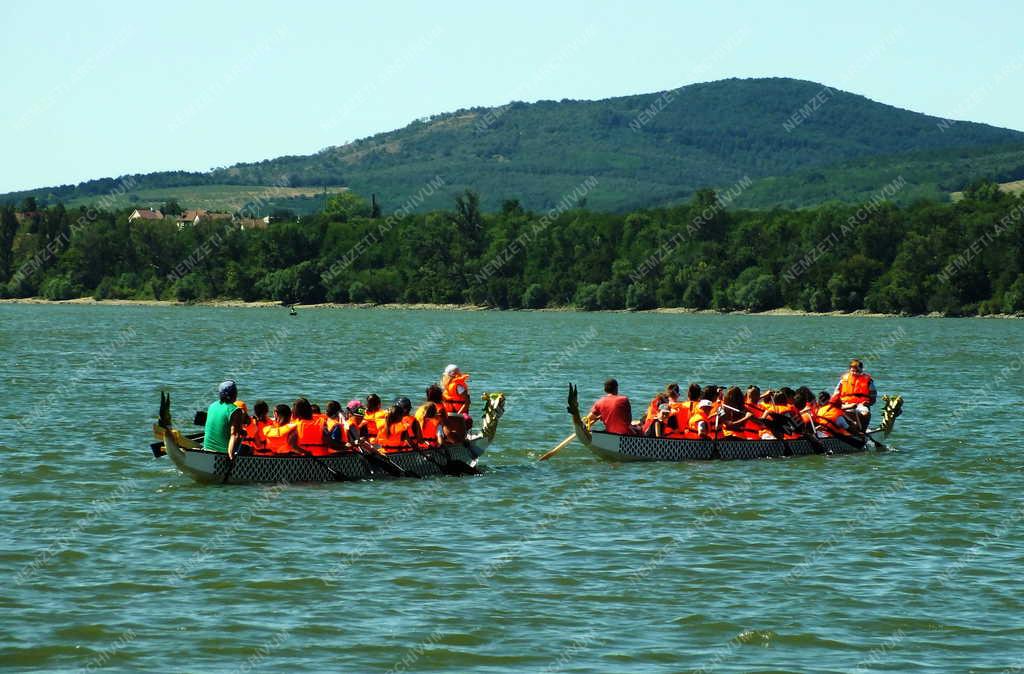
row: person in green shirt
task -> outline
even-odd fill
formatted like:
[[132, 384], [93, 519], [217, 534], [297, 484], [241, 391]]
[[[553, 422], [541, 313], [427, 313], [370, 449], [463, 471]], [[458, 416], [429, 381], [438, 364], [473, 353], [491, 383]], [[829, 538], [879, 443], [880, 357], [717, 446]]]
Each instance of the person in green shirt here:
[[219, 399], [208, 407], [204, 433], [203, 447], [209, 451], [224, 452], [228, 454], [229, 459], [233, 459], [237, 450], [241, 445], [247, 418], [244, 410], [234, 404], [237, 399], [237, 384], [232, 380], [228, 380], [220, 384], [218, 391]]

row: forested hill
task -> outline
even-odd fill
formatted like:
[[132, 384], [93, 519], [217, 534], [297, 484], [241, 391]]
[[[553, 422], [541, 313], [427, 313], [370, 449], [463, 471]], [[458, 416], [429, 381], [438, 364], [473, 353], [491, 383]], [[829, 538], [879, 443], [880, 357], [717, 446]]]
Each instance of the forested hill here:
[[[342, 184], [364, 194], [377, 193], [387, 213], [397, 208], [432, 178], [440, 175], [447, 186], [418, 205], [420, 211], [444, 207], [466, 187], [484, 195], [484, 209], [493, 211], [504, 199], [516, 199], [530, 209], [550, 208], [589, 175], [597, 178], [601, 186], [588, 194], [588, 208], [618, 211], [684, 201], [702, 186], [724, 189], [746, 176], [756, 182], [743, 204], [750, 206], [803, 205], [826, 199], [855, 202], [912, 164], [905, 177], [910, 184], [896, 199], [927, 195], [935, 198], [979, 178], [1024, 179], [1024, 133], [975, 123], [948, 121], [890, 106], [816, 83], [783, 78], [733, 79], [690, 85], [671, 91], [593, 101], [545, 101], [460, 110], [413, 122], [405, 127], [305, 156], [288, 156], [201, 173], [169, 172], [137, 176], [132, 190], [144, 202], [146, 189], [216, 184], [313, 186]], [[105, 179], [77, 185], [31, 191], [45, 205], [108, 192], [116, 181]], [[0, 197], [0, 202], [25, 196], [24, 192]]]

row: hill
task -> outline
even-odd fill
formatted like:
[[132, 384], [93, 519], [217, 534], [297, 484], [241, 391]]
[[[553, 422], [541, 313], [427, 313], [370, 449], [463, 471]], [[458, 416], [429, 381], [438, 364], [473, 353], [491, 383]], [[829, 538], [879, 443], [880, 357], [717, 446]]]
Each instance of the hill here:
[[[397, 208], [431, 179], [441, 175], [446, 186], [418, 204], [421, 211], [450, 205], [452, 195], [469, 188], [481, 193], [485, 209], [493, 210], [505, 199], [517, 199], [528, 208], [547, 209], [591, 175], [599, 181], [587, 198], [590, 209], [619, 211], [686, 200], [701, 186], [725, 188], [745, 177], [761, 179], [747, 201], [758, 206], [811, 204], [824, 198], [850, 202], [861, 198], [866, 186], [881, 186], [909, 163], [915, 167], [904, 194], [948, 194], [975, 179], [1014, 174], [1024, 150], [1024, 133], [970, 122], [954, 122], [898, 108], [812, 82], [782, 78], [734, 79], [691, 85], [670, 91], [592, 101], [514, 102], [499, 108], [464, 109], [416, 121], [405, 127], [306, 156], [288, 156], [201, 173], [167, 172], [134, 176], [136, 189], [186, 189], [199, 185], [269, 185], [285, 183], [291, 187], [343, 185], [363, 194], [377, 193], [387, 211]], [[0, 201], [33, 194], [45, 204], [102, 196], [117, 183], [111, 178], [0, 196]]]

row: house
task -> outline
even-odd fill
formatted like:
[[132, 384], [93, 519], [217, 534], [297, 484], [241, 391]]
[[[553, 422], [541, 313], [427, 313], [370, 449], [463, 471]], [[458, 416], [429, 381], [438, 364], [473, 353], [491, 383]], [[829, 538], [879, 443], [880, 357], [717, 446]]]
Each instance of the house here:
[[269, 216], [264, 218], [239, 218], [234, 221], [242, 231], [260, 229], [266, 229], [269, 223]]
[[176, 218], [176, 223], [179, 230], [183, 229], [187, 226], [196, 226], [201, 221], [219, 220], [232, 219], [231, 214], [226, 213], [212, 212], [202, 209], [191, 209], [185, 211]]
[[129, 216], [128, 221], [131, 222], [141, 219], [146, 220], [162, 220], [164, 217], [162, 213], [158, 210], [151, 209], [142, 209], [136, 208]]

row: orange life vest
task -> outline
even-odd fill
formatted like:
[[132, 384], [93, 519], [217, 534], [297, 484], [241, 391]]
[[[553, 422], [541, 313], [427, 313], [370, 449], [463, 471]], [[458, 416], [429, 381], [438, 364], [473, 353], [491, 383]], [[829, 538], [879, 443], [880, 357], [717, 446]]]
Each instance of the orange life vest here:
[[683, 402], [678, 403], [674, 413], [677, 420], [677, 427], [678, 431], [682, 436], [689, 428], [692, 409], [696, 404], [695, 402]]
[[252, 446], [257, 450], [261, 450], [266, 448], [266, 439], [263, 434], [263, 428], [274, 423], [268, 419], [259, 422], [255, 417], [251, 417], [249, 424], [245, 426], [245, 430], [247, 438], [246, 442]]
[[[457, 374], [449, 377], [443, 391], [443, 399], [446, 410], [451, 413], [468, 412], [470, 402], [470, 398], [467, 384], [469, 376], [468, 374]], [[466, 390], [461, 393], [458, 389], [460, 385]]]
[[377, 435], [380, 427], [383, 426], [387, 416], [387, 410], [381, 409], [373, 412], [366, 412], [362, 427], [365, 435], [369, 437], [373, 437]]
[[315, 419], [309, 420], [297, 419], [295, 423], [298, 436], [297, 440], [299, 445], [304, 449], [317, 456], [321, 456], [329, 453], [329, 448], [326, 443], [324, 435], [324, 426]]
[[832, 435], [838, 434], [843, 435], [848, 435], [848, 432], [838, 426], [836, 422], [843, 417], [843, 412], [841, 408], [835, 405], [829, 403], [819, 407], [816, 414], [816, 423], [820, 431], [824, 430], [827, 434]]
[[441, 421], [439, 417], [424, 417], [420, 423], [422, 438], [424, 442], [432, 446], [438, 446], [438, 432]]
[[388, 452], [402, 451], [409, 448], [408, 435], [409, 428], [407, 422], [403, 420], [393, 424], [382, 423], [378, 429], [376, 441], [383, 451]]
[[870, 400], [870, 390], [872, 379], [867, 373], [853, 373], [848, 371], [841, 377], [839, 388], [839, 398], [842, 404], [857, 404], [868, 403]]
[[696, 406], [695, 405], [689, 416], [688, 423], [688, 429], [694, 433], [699, 433], [699, 426], [700, 422], [704, 422], [706, 425], [705, 433], [710, 433], [710, 415], [708, 411], [711, 408]]
[[270, 453], [279, 454], [285, 454], [290, 453], [292, 449], [288, 441], [288, 436], [296, 429], [296, 424], [291, 422], [282, 425], [275, 422], [264, 427], [261, 432], [265, 440], [265, 447]]
[[353, 437], [358, 438], [361, 436], [361, 429], [364, 423], [362, 419], [353, 416], [344, 419], [342, 422], [342, 442], [348, 442], [352, 441]]

